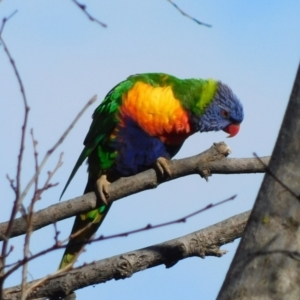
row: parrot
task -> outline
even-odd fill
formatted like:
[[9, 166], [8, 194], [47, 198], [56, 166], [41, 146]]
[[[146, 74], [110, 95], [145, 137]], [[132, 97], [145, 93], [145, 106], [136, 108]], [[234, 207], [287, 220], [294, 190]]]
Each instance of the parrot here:
[[238, 133], [244, 117], [243, 106], [239, 99], [225, 83], [212, 79], [201, 79], [197, 78], [183, 79], [164, 73], [143, 73], [130, 76], [111, 89], [93, 113], [92, 122], [84, 141], [84, 147], [72, 171], [62, 192], [61, 198], [75, 174], [83, 162], [87, 159], [88, 171], [88, 179], [84, 193], [93, 192], [102, 200], [100, 207], [86, 213], [79, 214], [76, 218], [72, 229], [70, 238], [61, 261], [59, 269], [72, 266], [88, 241], [92, 238], [103, 221], [111, 206], [107, 201], [109, 197], [109, 184], [119, 178], [133, 175], [154, 167], [160, 175], [168, 177], [172, 176], [169, 166], [169, 160], [176, 155], [188, 137], [197, 132], [204, 132], [224, 130], [231, 138]]

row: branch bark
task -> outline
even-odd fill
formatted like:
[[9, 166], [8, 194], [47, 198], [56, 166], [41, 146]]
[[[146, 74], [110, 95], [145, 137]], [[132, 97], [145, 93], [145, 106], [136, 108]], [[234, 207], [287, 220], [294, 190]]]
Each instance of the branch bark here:
[[300, 237], [299, 233], [300, 225], [300, 138], [300, 64], [298, 70], [288, 106], [269, 165], [246, 230], [219, 294], [218, 300], [237, 299], [257, 299], [272, 300], [299, 299], [300, 291], [300, 275], [299, 271], [300, 265]]
[[[168, 268], [174, 266], [178, 261], [186, 258], [195, 256], [203, 258], [206, 256], [211, 256], [220, 257], [228, 251], [219, 249], [223, 245], [231, 242], [235, 239], [241, 237], [251, 211], [247, 211], [201, 230], [192, 233], [181, 237], [158, 244], [138, 250], [133, 251], [102, 260], [77, 268], [53, 278], [50, 278], [28, 295], [28, 299], [34, 299], [44, 297], [63, 297], [73, 291], [90, 285], [102, 283], [114, 279], [116, 280], [128, 278], [137, 272], [163, 264]], [[20, 286], [16, 286], [4, 290], [4, 296], [3, 300], [15, 300], [20, 299]], [[38, 281], [33, 281], [28, 283], [29, 288]]]
[[[228, 147], [224, 142], [214, 144], [211, 148], [195, 156], [178, 160], [172, 160], [170, 163], [170, 168], [172, 172], [172, 180], [185, 176], [193, 174], [197, 174], [206, 178], [213, 174], [231, 174], [260, 173], [265, 172], [265, 166], [255, 158], [248, 158], [232, 159], [224, 158], [229, 154]], [[35, 213], [32, 218], [32, 230], [34, 231], [56, 222], [93, 209], [100, 205], [95, 193], [89, 193], [82, 196], [72, 199], [50, 206]], [[109, 189], [110, 195], [109, 201], [114, 201], [144, 190], [155, 188], [164, 181], [157, 177], [155, 171], [152, 169], [130, 177], [122, 178], [111, 184]], [[26, 233], [27, 223], [23, 217], [15, 219], [11, 231], [10, 237], [14, 237]], [[5, 233], [9, 222], [4, 222], [0, 224], [0, 241], [5, 238]], [[265, 165], [268, 165], [269, 157], [263, 157], [262, 160]]]

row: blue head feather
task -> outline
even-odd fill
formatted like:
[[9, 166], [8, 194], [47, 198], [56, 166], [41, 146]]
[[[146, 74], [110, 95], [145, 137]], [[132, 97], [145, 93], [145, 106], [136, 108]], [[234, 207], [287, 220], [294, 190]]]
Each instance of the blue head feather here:
[[207, 108], [205, 112], [201, 117], [198, 122], [200, 132], [215, 131], [221, 130], [225, 128], [231, 124], [240, 124], [243, 120], [244, 116], [243, 107], [240, 101], [237, 97], [227, 85], [218, 82], [218, 88], [214, 97], [211, 103]]

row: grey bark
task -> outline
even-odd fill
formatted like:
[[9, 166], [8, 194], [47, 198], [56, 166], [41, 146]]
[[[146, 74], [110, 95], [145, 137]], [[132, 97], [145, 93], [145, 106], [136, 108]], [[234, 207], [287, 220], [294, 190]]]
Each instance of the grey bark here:
[[[103, 283], [109, 280], [116, 279], [115, 280], [128, 278], [137, 272], [163, 264], [168, 268], [174, 266], [178, 261], [186, 258], [195, 256], [203, 258], [206, 256], [211, 256], [220, 257], [228, 251], [220, 250], [221, 246], [228, 243], [241, 236], [246, 225], [250, 212], [248, 211], [230, 218], [201, 230], [192, 233], [178, 238], [155, 245], [102, 260], [77, 268], [46, 281], [33, 290], [29, 295], [27, 299], [34, 299], [42, 297], [63, 297], [73, 291], [90, 285]], [[4, 290], [4, 300], [15, 300], [20, 299], [20, 286], [17, 286]], [[28, 282], [28, 288], [36, 282]]]
[[[173, 180], [183, 176], [194, 174], [199, 174], [205, 177], [215, 174], [231, 174], [254, 173], [260, 173], [265, 172], [265, 167], [255, 158], [246, 158], [234, 159], [225, 158], [228, 154], [228, 148], [225, 143], [221, 142], [216, 144], [202, 153], [195, 156], [178, 160], [171, 160], [170, 165], [173, 177], [168, 180]], [[33, 214], [32, 225], [33, 231], [37, 230], [58, 221], [92, 210], [100, 205], [94, 193], [89, 193], [82, 196], [55, 204]], [[114, 201], [144, 190], [155, 188], [163, 181], [157, 177], [155, 171], [152, 169], [133, 176], [121, 179], [115, 182], [110, 185], [110, 196], [109, 201]], [[27, 227], [27, 221], [22, 217], [15, 219], [11, 233], [10, 238], [21, 235], [26, 233]], [[0, 241], [4, 239], [4, 235], [8, 226], [8, 222], [0, 223]], [[269, 157], [263, 157], [262, 160], [266, 166], [269, 161]]]
[[300, 66], [299, 66], [291, 96], [273, 153], [246, 230], [219, 294], [217, 300], [238, 299], [290, 300], [300, 299], [300, 271], [300, 191]]

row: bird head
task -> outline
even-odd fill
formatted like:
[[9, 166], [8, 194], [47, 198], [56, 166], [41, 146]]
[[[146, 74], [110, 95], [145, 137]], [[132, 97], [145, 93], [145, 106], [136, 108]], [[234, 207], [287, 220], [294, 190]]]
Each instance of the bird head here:
[[229, 137], [233, 137], [239, 132], [240, 124], [243, 120], [244, 116], [242, 104], [236, 96], [228, 86], [218, 81], [218, 87], [213, 99], [206, 109], [204, 113], [201, 117], [199, 121], [199, 126], [200, 132], [215, 131], [222, 130], [229, 134], [228, 138]]

